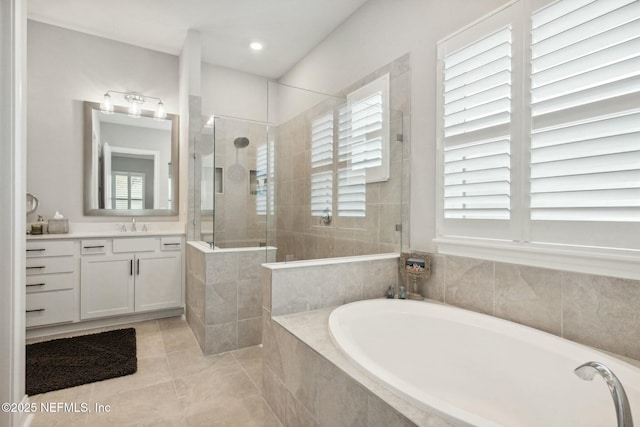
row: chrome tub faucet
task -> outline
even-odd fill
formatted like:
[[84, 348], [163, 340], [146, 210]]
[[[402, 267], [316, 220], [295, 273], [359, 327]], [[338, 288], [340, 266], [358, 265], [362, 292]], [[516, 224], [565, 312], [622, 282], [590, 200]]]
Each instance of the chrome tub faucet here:
[[633, 427], [633, 422], [629, 403], [626, 394], [622, 385], [614, 373], [606, 366], [599, 362], [590, 361], [576, 368], [573, 372], [581, 379], [590, 381], [594, 378], [596, 373], [600, 374], [604, 379], [608, 386], [612, 396], [616, 410], [617, 419], [618, 423], [618, 427]]

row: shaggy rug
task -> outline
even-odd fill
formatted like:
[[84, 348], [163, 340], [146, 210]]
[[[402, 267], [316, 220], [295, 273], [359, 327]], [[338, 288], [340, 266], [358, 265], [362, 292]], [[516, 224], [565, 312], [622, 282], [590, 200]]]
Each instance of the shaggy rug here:
[[26, 395], [33, 395], [127, 375], [135, 373], [137, 369], [136, 344], [136, 333], [134, 328], [128, 328], [81, 336], [58, 339], [26, 345]]

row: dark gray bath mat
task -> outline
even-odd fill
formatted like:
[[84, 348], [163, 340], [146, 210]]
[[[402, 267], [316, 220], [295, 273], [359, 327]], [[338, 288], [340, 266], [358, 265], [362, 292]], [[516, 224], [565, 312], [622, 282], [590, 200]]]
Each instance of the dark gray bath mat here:
[[134, 328], [128, 328], [87, 335], [53, 340], [26, 345], [26, 395], [33, 395], [127, 375], [135, 373], [137, 369], [136, 344], [136, 333]]

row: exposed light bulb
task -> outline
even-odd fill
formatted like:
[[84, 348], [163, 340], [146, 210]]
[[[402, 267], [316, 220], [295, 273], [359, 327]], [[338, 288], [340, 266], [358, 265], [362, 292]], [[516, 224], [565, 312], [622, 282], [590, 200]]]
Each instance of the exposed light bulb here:
[[141, 115], [141, 111], [140, 104], [136, 102], [131, 102], [128, 109], [128, 116], [134, 118], [139, 118]]
[[161, 100], [159, 101], [154, 115], [154, 119], [158, 121], [162, 121], [162, 120], [166, 119], [167, 115], [164, 105]]
[[108, 114], [113, 114], [114, 112], [114, 107], [109, 94], [105, 92], [102, 103], [100, 104], [100, 108], [103, 113]]
[[255, 51], [261, 51], [263, 48], [263, 44], [259, 42], [255, 41], [255, 42], [250, 43], [250, 48]]

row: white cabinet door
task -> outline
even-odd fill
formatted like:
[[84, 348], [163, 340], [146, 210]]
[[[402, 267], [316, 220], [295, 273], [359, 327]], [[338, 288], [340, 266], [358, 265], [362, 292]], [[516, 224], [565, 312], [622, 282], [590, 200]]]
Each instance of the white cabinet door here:
[[131, 313], [134, 311], [134, 258], [132, 254], [126, 255], [88, 256], [82, 256], [81, 273], [81, 319], [86, 319]]
[[150, 253], [136, 254], [135, 267], [135, 308], [136, 312], [178, 307], [182, 306], [182, 261], [180, 252], [165, 252], [161, 253]]

